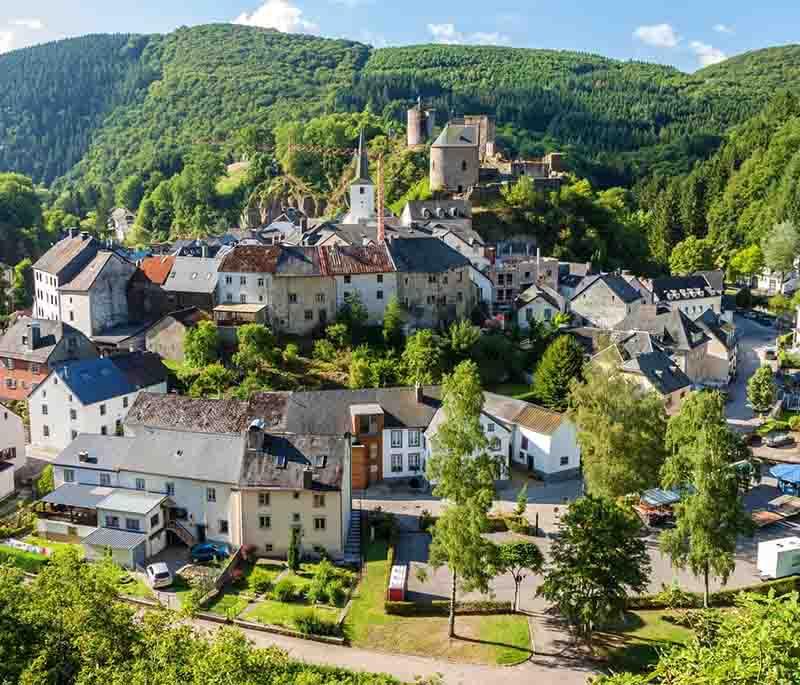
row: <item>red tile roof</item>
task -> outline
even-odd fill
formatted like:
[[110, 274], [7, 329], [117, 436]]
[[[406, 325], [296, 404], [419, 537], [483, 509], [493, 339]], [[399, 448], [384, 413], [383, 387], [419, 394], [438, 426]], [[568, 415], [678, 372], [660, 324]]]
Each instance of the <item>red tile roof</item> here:
[[139, 268], [146, 278], [155, 284], [162, 285], [166, 282], [175, 260], [174, 256], [170, 255], [168, 256], [156, 256], [145, 258], [141, 263]]
[[385, 245], [379, 244], [363, 245], [350, 245], [324, 246], [320, 248], [321, 259], [323, 271], [328, 275], [371, 274], [393, 272], [395, 268], [388, 250]]

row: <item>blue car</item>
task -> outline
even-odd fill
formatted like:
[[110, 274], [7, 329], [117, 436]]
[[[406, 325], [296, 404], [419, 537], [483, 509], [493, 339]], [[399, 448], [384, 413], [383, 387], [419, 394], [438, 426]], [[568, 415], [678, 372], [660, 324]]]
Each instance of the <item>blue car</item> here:
[[208, 562], [217, 559], [221, 559], [227, 557], [229, 553], [226, 545], [215, 543], [207, 542], [198, 544], [192, 547], [190, 553], [193, 562]]

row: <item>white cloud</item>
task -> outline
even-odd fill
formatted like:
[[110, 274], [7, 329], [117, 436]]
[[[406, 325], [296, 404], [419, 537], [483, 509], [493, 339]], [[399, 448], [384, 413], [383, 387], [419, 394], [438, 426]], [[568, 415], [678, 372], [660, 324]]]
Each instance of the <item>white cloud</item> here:
[[44, 28], [44, 24], [41, 19], [31, 18], [22, 18], [9, 21], [11, 25], [22, 27], [31, 30], [41, 30]]
[[651, 46], [665, 48], [673, 48], [677, 46], [680, 41], [680, 38], [672, 26], [666, 23], [654, 25], [647, 25], [639, 26], [634, 32], [634, 37], [644, 43]]
[[11, 50], [14, 42], [14, 34], [9, 31], [0, 31], [0, 54]]
[[734, 34], [735, 32], [733, 28], [725, 24], [720, 23], [713, 26], [713, 30], [718, 33], [725, 34]]
[[266, 28], [273, 28], [286, 33], [316, 33], [320, 30], [317, 24], [303, 17], [303, 10], [291, 4], [286, 0], [268, 0], [252, 13], [243, 13], [233, 21], [233, 23]]
[[442, 24], [428, 24], [427, 27], [436, 42], [442, 44], [467, 44], [490, 45], [499, 45], [510, 44], [511, 40], [509, 36], [495, 32], [476, 32], [469, 34], [464, 34], [456, 29], [454, 23], [444, 23]]
[[700, 41], [691, 41], [690, 47], [697, 57], [700, 64], [703, 67], [718, 63], [727, 59], [727, 55], [721, 50]]

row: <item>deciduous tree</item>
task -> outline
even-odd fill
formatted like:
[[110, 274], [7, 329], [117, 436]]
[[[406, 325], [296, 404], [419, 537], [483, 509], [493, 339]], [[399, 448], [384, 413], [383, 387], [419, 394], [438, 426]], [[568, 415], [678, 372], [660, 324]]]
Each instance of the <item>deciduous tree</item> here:
[[202, 368], [216, 361], [218, 357], [219, 338], [217, 325], [211, 321], [201, 321], [193, 328], [187, 329], [184, 339], [184, 357], [187, 364], [197, 368]]
[[761, 246], [766, 266], [775, 271], [788, 272], [792, 270], [795, 260], [800, 254], [800, 234], [795, 224], [787, 221], [775, 225], [771, 231], [764, 236]]
[[403, 340], [403, 332], [402, 327], [403, 323], [402, 316], [402, 309], [397, 298], [393, 296], [389, 301], [384, 312], [383, 327], [382, 331], [384, 342], [391, 348], [398, 349], [402, 346]]
[[515, 589], [513, 604], [513, 610], [518, 611], [519, 592], [520, 586], [528, 572], [535, 574], [541, 573], [545, 563], [544, 557], [538, 546], [533, 543], [517, 541], [499, 545], [497, 554], [498, 560], [497, 564], [499, 573], [510, 573], [514, 579]]
[[438, 338], [432, 331], [426, 329], [418, 331], [407, 339], [405, 350], [402, 355], [402, 361], [405, 372], [406, 383], [410, 385], [421, 384], [435, 384], [441, 379], [443, 358], [442, 347]]
[[754, 410], [759, 413], [765, 413], [769, 411], [775, 403], [777, 394], [777, 390], [772, 369], [767, 365], [761, 365], [747, 382], [747, 397], [749, 402]]

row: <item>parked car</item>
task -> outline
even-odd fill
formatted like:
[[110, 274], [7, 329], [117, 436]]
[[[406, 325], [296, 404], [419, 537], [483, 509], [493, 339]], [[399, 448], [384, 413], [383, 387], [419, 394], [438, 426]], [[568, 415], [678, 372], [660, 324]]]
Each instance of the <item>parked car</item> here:
[[779, 433], [777, 434], [773, 434], [766, 438], [765, 443], [768, 447], [773, 448], [783, 447], [792, 445], [796, 442], [794, 437], [787, 433]]
[[153, 588], [161, 588], [170, 586], [173, 582], [173, 577], [167, 565], [163, 562], [159, 562], [146, 567], [147, 583]]
[[191, 557], [193, 562], [206, 562], [227, 557], [229, 553], [227, 546], [217, 543], [207, 542], [195, 545], [191, 549]]

